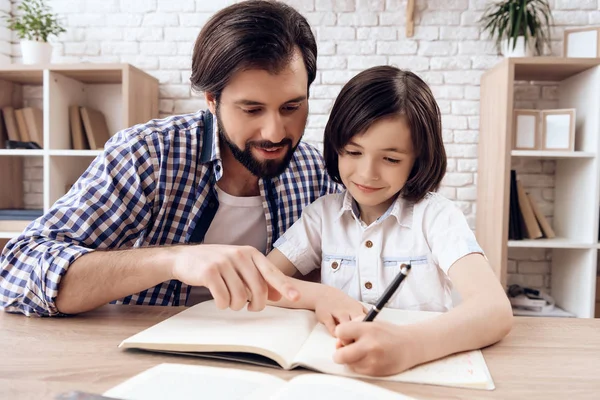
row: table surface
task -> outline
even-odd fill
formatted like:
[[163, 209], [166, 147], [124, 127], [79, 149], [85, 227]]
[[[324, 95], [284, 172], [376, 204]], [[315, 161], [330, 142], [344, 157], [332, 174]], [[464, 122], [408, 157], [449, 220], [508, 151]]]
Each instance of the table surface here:
[[[32, 318], [0, 312], [0, 399], [51, 399], [60, 393], [74, 390], [101, 393], [148, 368], [163, 362], [227, 367], [265, 372], [286, 379], [311, 371], [303, 370], [287, 371], [232, 362], [123, 349], [116, 348], [122, 340], [183, 310], [183, 307], [106, 305], [94, 311], [69, 318]], [[420, 399], [598, 399], [600, 388], [600, 319], [544, 318], [516, 317], [513, 329], [509, 335], [496, 345], [483, 349], [484, 356], [496, 386], [494, 392], [372, 380], [368, 382]]]

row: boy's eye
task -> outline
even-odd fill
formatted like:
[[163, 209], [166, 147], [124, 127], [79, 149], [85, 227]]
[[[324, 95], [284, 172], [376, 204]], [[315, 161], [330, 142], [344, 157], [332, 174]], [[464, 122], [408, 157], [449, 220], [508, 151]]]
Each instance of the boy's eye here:
[[300, 104], [291, 104], [283, 107], [283, 110], [287, 112], [292, 112], [297, 110], [300, 108]]
[[387, 157], [385, 158], [383, 158], [387, 161], [394, 164], [400, 163], [400, 160], [395, 159]]
[[358, 156], [362, 154], [358, 151], [355, 151], [345, 150], [345, 154], [352, 156]]
[[243, 112], [249, 114], [256, 114], [262, 110], [257, 108], [256, 108], [254, 109], [242, 109]]

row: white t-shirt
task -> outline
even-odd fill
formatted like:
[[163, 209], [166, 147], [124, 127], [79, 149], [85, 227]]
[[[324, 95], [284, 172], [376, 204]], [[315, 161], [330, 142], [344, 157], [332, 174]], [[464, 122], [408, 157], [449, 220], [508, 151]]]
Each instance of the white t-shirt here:
[[368, 226], [359, 219], [357, 207], [350, 194], [346, 192], [324, 196], [305, 208], [300, 219], [273, 245], [286, 256], [303, 275], [321, 267], [321, 282], [340, 289], [353, 298], [367, 303], [374, 304], [399, 271], [401, 263], [411, 263], [411, 269], [409, 274], [386, 307], [414, 310], [446, 311], [452, 308], [451, 283], [447, 271], [457, 260], [471, 253], [483, 253], [462, 213], [451, 201], [436, 193], [430, 193], [420, 202], [412, 204], [399, 197], [380, 218]]
[[[266, 252], [267, 234], [266, 219], [261, 196], [245, 197], [234, 197], [215, 186], [219, 202], [219, 206], [211, 224], [205, 235], [203, 243], [208, 244], [239, 245], [248, 245], [256, 248], [264, 254]], [[211, 298], [209, 290], [204, 287], [192, 287], [185, 304], [189, 306]]]
[[215, 216], [205, 235], [203, 243], [208, 244], [248, 245], [256, 248], [264, 254], [266, 251], [267, 233], [266, 220], [261, 196], [243, 197], [235, 197], [223, 191], [217, 186], [215, 186], [219, 203], [219, 207]]

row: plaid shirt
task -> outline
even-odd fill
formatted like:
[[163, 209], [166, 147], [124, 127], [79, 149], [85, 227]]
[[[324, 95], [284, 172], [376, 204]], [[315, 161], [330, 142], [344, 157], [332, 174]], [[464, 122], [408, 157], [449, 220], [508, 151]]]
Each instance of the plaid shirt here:
[[[55, 304], [59, 282], [71, 263], [81, 256], [96, 249], [114, 249], [201, 242], [214, 214], [214, 184], [223, 176], [215, 120], [210, 112], [200, 111], [196, 113], [155, 120], [120, 131], [106, 143], [104, 152], [94, 160], [68, 193], [56, 202], [45, 215], [34, 221], [22, 233], [7, 244], [0, 258], [0, 307], [6, 311], [46, 316], [59, 314]], [[278, 178], [258, 180], [267, 224], [267, 250], [271, 249], [275, 240], [300, 217], [303, 208], [319, 197], [339, 190], [325, 171], [322, 158], [316, 149], [301, 141], [288, 168]], [[179, 281], [171, 280], [117, 301], [124, 304], [175, 305], [185, 304], [190, 287]], [[201, 216], [213, 213], [208, 219]]]

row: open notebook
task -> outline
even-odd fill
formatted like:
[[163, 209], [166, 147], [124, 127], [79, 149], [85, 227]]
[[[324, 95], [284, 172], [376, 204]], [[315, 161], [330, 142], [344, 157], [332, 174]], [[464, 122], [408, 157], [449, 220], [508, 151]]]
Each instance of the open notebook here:
[[328, 400], [341, 398], [348, 400], [376, 399], [381, 400], [411, 400], [411, 398], [358, 380], [319, 374], [304, 374], [287, 381], [265, 373], [232, 369], [176, 364], [160, 364], [139, 374], [104, 393], [107, 397], [130, 400], [190, 399], [194, 398], [232, 400], [303, 400], [307, 399], [318, 400]]
[[[305, 310], [295, 310], [268, 306], [261, 312], [218, 310], [212, 300], [189, 308], [123, 341], [118, 347], [178, 353], [234, 360], [289, 369], [302, 367], [330, 374], [407, 382], [493, 390], [494, 385], [482, 354], [479, 350], [457, 354], [413, 368], [400, 374], [384, 377], [367, 377], [353, 373], [347, 366], [337, 364], [333, 361], [336, 339], [329, 334], [324, 325], [318, 323], [314, 312]], [[399, 324], [408, 324], [434, 317], [438, 313], [399, 310], [386, 308], [378, 315], [378, 320]]]

